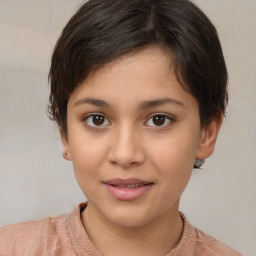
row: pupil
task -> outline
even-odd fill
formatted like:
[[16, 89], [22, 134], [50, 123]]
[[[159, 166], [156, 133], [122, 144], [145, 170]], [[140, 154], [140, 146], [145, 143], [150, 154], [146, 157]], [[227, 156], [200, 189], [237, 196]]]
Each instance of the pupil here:
[[93, 123], [96, 125], [102, 125], [104, 122], [104, 117], [103, 116], [95, 115], [97, 116], [93, 116]]
[[160, 126], [164, 124], [165, 120], [165, 117], [162, 115], [157, 115], [159, 116], [154, 116], [153, 118], [153, 122], [156, 126]]

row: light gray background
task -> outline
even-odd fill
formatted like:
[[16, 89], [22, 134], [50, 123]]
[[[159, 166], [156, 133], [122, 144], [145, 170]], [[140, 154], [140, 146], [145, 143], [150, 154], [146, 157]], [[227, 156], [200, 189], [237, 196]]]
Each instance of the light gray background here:
[[[78, 7], [81, 1], [75, 0], [0, 0], [0, 205], [0, 225], [51, 216], [71, 211], [78, 203], [85, 200], [76, 183], [71, 164], [63, 160], [61, 154], [61, 146], [58, 133], [53, 124], [46, 118], [46, 111], [49, 89], [47, 78], [51, 54], [56, 40], [63, 26]], [[256, 76], [255, 72], [256, 62], [256, 0], [197, 0], [196, 2], [206, 12], [218, 29], [229, 71], [229, 78], [230, 103], [228, 109], [228, 114], [221, 131], [214, 155], [207, 161], [204, 170], [194, 172], [190, 183], [182, 197], [180, 208], [194, 225], [236, 249], [246, 256], [256, 256], [256, 148]]]

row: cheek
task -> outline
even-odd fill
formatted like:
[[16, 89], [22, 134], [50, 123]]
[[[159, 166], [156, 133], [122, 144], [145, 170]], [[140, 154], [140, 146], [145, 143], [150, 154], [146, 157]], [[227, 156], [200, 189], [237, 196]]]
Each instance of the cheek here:
[[107, 147], [103, 145], [107, 145], [103, 142], [105, 141], [95, 138], [90, 138], [90, 136], [74, 136], [71, 140], [70, 147], [70, 151], [72, 159], [74, 169], [76, 177], [81, 187], [85, 183], [92, 183], [96, 182], [96, 178], [102, 164], [106, 158]]
[[103, 160], [107, 150], [106, 145], [107, 147], [107, 142], [105, 134], [96, 134], [92, 132], [88, 132], [85, 127], [79, 124], [79, 125], [70, 126], [70, 134], [69, 138], [70, 151], [73, 163], [75, 165], [80, 169], [82, 167], [86, 167], [87, 169], [91, 169], [97, 167], [101, 162]]
[[86, 145], [74, 147], [76, 150], [72, 152], [72, 160], [74, 172], [77, 182], [79, 186], [88, 200], [91, 200], [91, 196], [94, 195], [99, 201], [101, 197], [100, 193], [95, 193], [95, 187], [97, 187], [100, 181], [99, 176], [100, 165], [102, 160], [102, 153], [99, 149], [98, 151], [93, 144], [92, 146], [86, 144]]
[[89, 169], [96, 168], [100, 163], [103, 157], [101, 156], [105, 154], [104, 153], [102, 149], [103, 148], [96, 148], [93, 144], [92, 146], [88, 145], [83, 145], [82, 147], [78, 147], [73, 151], [71, 151], [71, 153], [73, 164], [77, 166], [78, 168], [79, 169], [84, 168]]
[[151, 147], [150, 154], [150, 158], [155, 170], [158, 172], [159, 182], [162, 182], [165, 193], [167, 197], [173, 194], [181, 193], [186, 186], [190, 178], [193, 168], [197, 146], [198, 141], [193, 136], [189, 136], [183, 133], [183, 135], [178, 137], [172, 137], [168, 138], [164, 143], [159, 143], [155, 142], [154, 147]]
[[196, 146], [192, 143], [183, 143], [179, 140], [172, 139], [163, 143], [155, 143], [153, 148], [151, 146], [150, 154], [150, 158], [155, 166], [161, 169], [166, 170], [167, 173], [177, 172], [178, 173], [182, 173], [188, 171], [190, 171], [193, 167], [196, 151]]

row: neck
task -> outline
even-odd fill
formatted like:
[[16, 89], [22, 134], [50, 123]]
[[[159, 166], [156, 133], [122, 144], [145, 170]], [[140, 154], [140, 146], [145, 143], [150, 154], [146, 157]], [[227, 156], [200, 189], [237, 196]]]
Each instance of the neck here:
[[105, 256], [114, 256], [118, 255], [127, 256], [137, 256], [142, 255], [153, 256], [157, 255], [166, 256], [178, 243], [181, 237], [183, 229], [183, 223], [178, 213], [178, 206], [176, 211], [169, 211], [150, 223], [137, 227], [133, 227], [121, 226], [107, 220], [100, 214], [93, 211], [89, 204], [82, 214], [82, 222], [90, 239], [99, 251]]

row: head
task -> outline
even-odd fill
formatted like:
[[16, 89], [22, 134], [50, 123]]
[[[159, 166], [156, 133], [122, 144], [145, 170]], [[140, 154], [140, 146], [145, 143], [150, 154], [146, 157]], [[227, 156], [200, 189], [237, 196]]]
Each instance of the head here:
[[215, 27], [201, 10], [188, 0], [136, 0], [132, 1], [100, 0], [92, 0], [85, 3], [70, 20], [64, 29], [54, 49], [49, 76], [51, 87], [49, 110], [50, 117], [57, 122], [60, 132], [68, 137], [66, 117], [67, 117], [67, 104], [70, 96], [81, 82], [92, 72], [119, 57], [128, 53], [137, 51], [151, 45], [157, 45], [162, 48], [170, 48], [174, 54], [174, 60], [170, 57], [170, 63], [173, 62], [175, 75], [181, 86], [195, 97], [198, 101], [200, 117], [202, 128], [214, 118], [224, 113], [228, 98], [227, 93], [227, 71], [221, 47]]
[[[64, 29], [55, 47], [49, 76], [51, 84], [50, 107], [51, 118], [56, 121], [59, 127], [66, 159], [72, 160], [78, 182], [93, 207], [87, 208], [96, 210], [113, 221], [134, 225], [141, 225], [178, 206], [179, 198], [189, 179], [195, 158], [204, 159], [212, 153], [227, 101], [227, 72], [220, 43], [215, 28], [202, 11], [189, 1], [185, 0], [136, 0], [132, 1], [102, 0], [93, 0], [85, 3], [70, 20]], [[130, 204], [123, 204], [122, 192], [111, 191], [114, 186], [111, 182], [120, 182], [120, 179], [126, 179], [130, 182], [146, 182], [146, 194], [129, 200]], [[147, 215], [153, 201], [156, 210]], [[111, 194], [106, 193], [106, 187]], [[132, 219], [133, 213], [137, 216]], [[114, 198], [109, 195], [114, 193]]]

